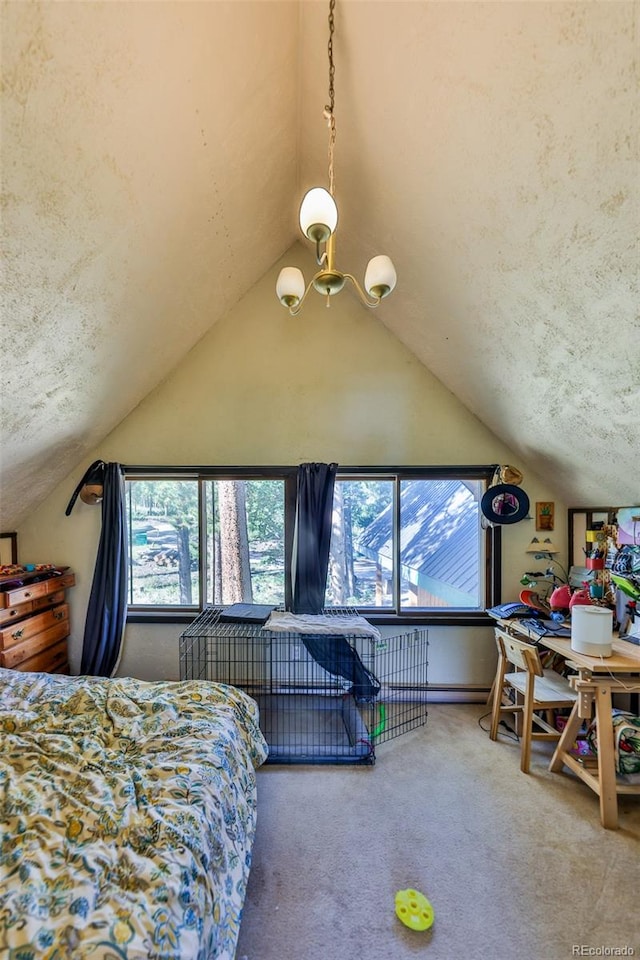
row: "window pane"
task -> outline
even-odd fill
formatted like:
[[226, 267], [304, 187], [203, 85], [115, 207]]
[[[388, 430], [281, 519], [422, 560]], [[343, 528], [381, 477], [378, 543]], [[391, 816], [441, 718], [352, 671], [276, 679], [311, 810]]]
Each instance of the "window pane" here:
[[385, 608], [394, 608], [392, 565], [393, 541], [393, 501], [394, 481], [374, 479], [370, 480], [336, 480], [334, 495], [333, 521], [325, 606], [351, 606]]
[[198, 606], [200, 601], [199, 590], [198, 489], [197, 480], [126, 480], [130, 559], [129, 604], [136, 606]]
[[205, 480], [206, 550], [206, 597], [209, 604], [248, 602], [277, 605], [284, 603], [285, 553], [284, 480]]
[[477, 609], [483, 607], [480, 571], [482, 570], [479, 502], [482, 492], [482, 484], [478, 481], [441, 480], [407, 480], [401, 482], [400, 499], [400, 531], [401, 595], [403, 607]]

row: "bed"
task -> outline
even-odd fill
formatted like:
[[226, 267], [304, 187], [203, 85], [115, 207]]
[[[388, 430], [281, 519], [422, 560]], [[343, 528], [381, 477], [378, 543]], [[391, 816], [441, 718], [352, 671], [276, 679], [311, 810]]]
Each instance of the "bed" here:
[[267, 757], [267, 747], [258, 725], [256, 701], [232, 686], [205, 681], [166, 682], [57, 676], [0, 669], [0, 956], [32, 960], [233, 960], [249, 871], [256, 820], [256, 769]]

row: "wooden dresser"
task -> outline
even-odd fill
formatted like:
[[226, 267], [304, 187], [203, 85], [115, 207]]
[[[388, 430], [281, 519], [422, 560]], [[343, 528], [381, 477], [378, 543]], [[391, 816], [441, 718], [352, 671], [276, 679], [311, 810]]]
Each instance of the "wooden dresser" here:
[[23, 671], [58, 673], [68, 673], [67, 639], [70, 630], [68, 605], [65, 601], [65, 591], [76, 583], [73, 572], [66, 571], [59, 575], [17, 586], [0, 593], [0, 667]]

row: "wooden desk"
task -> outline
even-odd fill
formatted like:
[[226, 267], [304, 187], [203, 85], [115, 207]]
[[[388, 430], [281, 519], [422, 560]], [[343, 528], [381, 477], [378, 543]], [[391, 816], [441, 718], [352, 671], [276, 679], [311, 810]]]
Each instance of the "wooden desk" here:
[[[618, 827], [617, 795], [622, 794], [640, 795], [640, 784], [627, 784], [617, 781], [615, 768], [614, 739], [612, 716], [612, 692], [640, 692], [640, 646], [617, 638], [612, 641], [612, 657], [604, 658], [588, 656], [572, 650], [569, 637], [546, 636], [539, 640], [538, 645], [564, 656], [568, 664], [576, 669], [577, 674], [569, 679], [579, 695], [555, 750], [548, 769], [558, 773], [565, 765], [599, 795], [601, 820], [605, 828], [614, 829]], [[594, 704], [598, 743], [597, 766], [590, 768], [569, 752], [584, 719], [591, 720]], [[516, 621], [500, 620], [499, 624], [503, 630], [521, 639], [537, 639], [536, 635]]]

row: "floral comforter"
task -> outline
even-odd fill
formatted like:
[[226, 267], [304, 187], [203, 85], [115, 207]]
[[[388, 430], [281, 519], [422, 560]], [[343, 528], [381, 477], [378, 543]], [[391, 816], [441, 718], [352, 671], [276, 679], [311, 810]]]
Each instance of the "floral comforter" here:
[[249, 871], [256, 818], [255, 769], [268, 755], [254, 700], [232, 687], [206, 681], [166, 682], [53, 676], [0, 670], [0, 957], [16, 960], [233, 960]]

